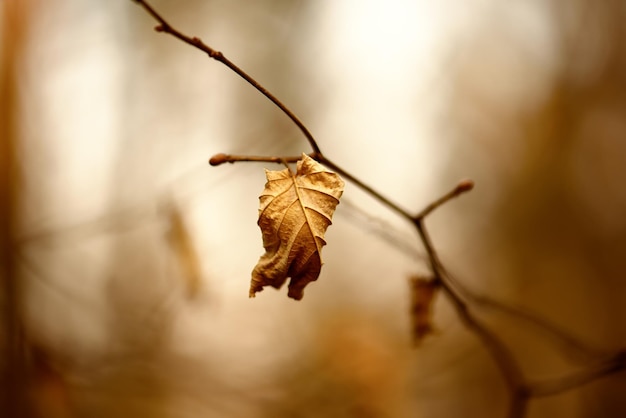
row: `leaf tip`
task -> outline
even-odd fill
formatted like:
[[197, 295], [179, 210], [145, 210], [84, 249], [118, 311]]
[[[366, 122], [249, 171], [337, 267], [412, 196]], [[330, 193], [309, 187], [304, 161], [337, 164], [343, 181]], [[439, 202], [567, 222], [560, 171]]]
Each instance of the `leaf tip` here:
[[290, 286], [288, 290], [288, 297], [297, 301], [301, 300], [303, 297], [303, 289]]
[[263, 290], [263, 286], [261, 286], [256, 282], [253, 279], [253, 283], [252, 281], [249, 291], [249, 298], [255, 298], [257, 292], [261, 292]]

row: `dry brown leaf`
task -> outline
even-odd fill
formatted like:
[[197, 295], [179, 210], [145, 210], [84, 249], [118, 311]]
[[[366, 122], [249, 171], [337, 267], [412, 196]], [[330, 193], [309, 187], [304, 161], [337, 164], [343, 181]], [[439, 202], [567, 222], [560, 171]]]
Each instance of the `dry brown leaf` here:
[[249, 296], [254, 297], [256, 292], [262, 291], [264, 286], [279, 288], [290, 278], [288, 297], [300, 301], [305, 286], [318, 278], [322, 265], [321, 250], [326, 243], [323, 238], [343, 191], [344, 183], [338, 175], [329, 171], [304, 153], [302, 158], [297, 164], [297, 171], [295, 175], [287, 168], [280, 171], [266, 170], [267, 183], [260, 198], [259, 217], [258, 224], [262, 230], [263, 243], [266, 253], [261, 256], [253, 271]]
[[410, 278], [411, 292], [411, 315], [413, 327], [413, 335], [415, 344], [419, 344], [425, 337], [433, 332], [433, 328], [431, 318], [432, 303], [440, 286], [438, 281], [431, 279], [427, 279], [417, 276]]

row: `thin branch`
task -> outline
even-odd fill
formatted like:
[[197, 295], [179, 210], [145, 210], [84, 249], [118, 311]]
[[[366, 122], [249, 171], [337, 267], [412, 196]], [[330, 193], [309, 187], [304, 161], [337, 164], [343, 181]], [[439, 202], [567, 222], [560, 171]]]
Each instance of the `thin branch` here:
[[607, 352], [591, 346], [555, 324], [530, 312], [526, 311], [522, 308], [508, 305], [487, 296], [481, 295], [470, 289], [459, 281], [441, 264], [442, 271], [449, 285], [454, 288], [456, 293], [461, 297], [470, 305], [502, 313], [527, 324], [533, 327], [562, 347], [565, 353], [578, 360], [587, 361], [600, 358], [606, 358]]
[[[286, 162], [289, 163], [294, 163], [302, 159], [302, 156], [284, 157], [260, 156], [245, 156], [237, 155], [221, 154], [217, 154], [209, 159], [209, 164], [213, 166], [218, 166], [223, 164], [228, 163], [232, 164], [238, 162], [265, 162], [283, 164]], [[313, 154], [309, 156], [313, 158]]]
[[564, 349], [569, 350], [571, 354], [579, 359], [583, 358], [588, 360], [606, 357], [607, 353], [584, 343], [576, 337], [557, 325], [519, 307], [511, 306], [489, 297], [481, 295], [470, 289], [454, 278], [452, 274], [446, 270], [444, 266], [441, 266], [449, 284], [456, 289], [456, 292], [471, 305], [490, 310], [499, 312], [515, 319], [526, 323], [561, 345]]
[[588, 360], [605, 355], [599, 350], [584, 343], [574, 336], [550, 322], [518, 307], [507, 305], [501, 302], [485, 296], [475, 294], [469, 290], [465, 290], [471, 302], [478, 306], [500, 312], [518, 320], [523, 321], [541, 331], [548, 337], [561, 345], [563, 349], [570, 350], [570, 355], [575, 354], [571, 352], [574, 351], [577, 358]]
[[[460, 182], [453, 190], [431, 204], [415, 216], [399, 206], [323, 155], [318, 145], [308, 130], [291, 111], [287, 108], [275, 97], [233, 63], [224, 57], [222, 53], [214, 50], [197, 38], [190, 38], [172, 27], [150, 6], [144, 0], [134, 0], [146, 9], [148, 13], [160, 23], [156, 31], [168, 33], [182, 41], [191, 45], [205, 52], [212, 58], [224, 64], [247, 81], [259, 91], [267, 97], [292, 119], [308, 139], [313, 150], [312, 157], [321, 163], [327, 166], [368, 193], [373, 197], [401, 216], [415, 225], [427, 251], [436, 280], [440, 282], [445, 292], [453, 303], [461, 319], [469, 329], [476, 333], [483, 342], [503, 372], [504, 377], [513, 392], [517, 393], [522, 385], [523, 379], [518, 366], [509, 351], [503, 343], [470, 314], [464, 302], [446, 282], [442, 275], [441, 264], [424, 227], [422, 220], [434, 210], [449, 200], [473, 188], [473, 182], [469, 181]], [[216, 166], [221, 164], [247, 161], [281, 163], [298, 161], [299, 157], [262, 157], [236, 156], [224, 154], [219, 154], [212, 157], [209, 161], [211, 165]], [[517, 407], [512, 409], [511, 417], [515, 417], [518, 411], [525, 410]], [[513, 405], [519, 403], [519, 397], [514, 397]]]
[[[300, 129], [307, 139], [313, 151], [309, 155], [322, 164], [327, 166], [414, 225], [427, 253], [435, 284], [439, 285], [455, 309], [462, 323], [474, 334], [478, 337], [495, 362], [509, 390], [511, 396], [508, 413], [508, 418], [522, 418], [526, 413], [529, 398], [537, 396], [546, 396], [568, 390], [603, 376], [626, 368], [626, 353], [622, 352], [593, 368], [557, 379], [534, 382], [529, 384], [512, 352], [496, 334], [474, 316], [463, 296], [471, 302], [488, 306], [523, 319], [539, 327], [563, 341], [579, 348], [583, 347], [572, 337], [530, 315], [525, 314], [485, 298], [481, 298], [466, 290], [448, 274], [440, 260], [424, 224], [425, 218], [442, 205], [468, 191], [472, 190], [474, 183], [470, 180], [461, 181], [456, 187], [427, 206], [421, 211], [413, 215], [327, 158], [322, 152], [310, 132], [294, 114], [274, 96], [218, 51], [209, 47], [198, 38], [185, 35], [174, 28], [144, 0], [133, 0], [144, 8], [159, 24], [157, 31], [167, 33], [184, 42], [208, 54], [209, 57], [221, 62], [249, 83], [281, 109]], [[217, 154], [208, 161], [213, 167], [225, 163], [246, 162], [264, 162], [288, 164], [298, 161], [301, 157], [240, 156], [224, 154]]]
[[[412, 217], [409, 212], [403, 209], [375, 190], [328, 159], [323, 155], [316, 141], [310, 132], [293, 112], [288, 108], [276, 97], [236, 65], [228, 59], [220, 52], [203, 43], [199, 38], [187, 36], [173, 27], [149, 4], [143, 0], [132, 0], [144, 8], [159, 24], [155, 29], [159, 32], [167, 33], [184, 42], [208, 54], [212, 58], [225, 65], [245, 80], [282, 110], [300, 129], [307, 139], [312, 149], [311, 157], [332, 169], [342, 176], [367, 192], [375, 198], [409, 221]], [[276, 157], [241, 157], [218, 154], [210, 159], [211, 165], [219, 165], [226, 162], [250, 161], [282, 162]], [[291, 157], [286, 159], [291, 162]]]
[[317, 160], [321, 163], [325, 165], [369, 194], [374, 198], [402, 217], [408, 220], [412, 220], [412, 215], [407, 211], [365, 183], [355, 176], [351, 174], [338, 165], [333, 162], [320, 153]]
[[419, 217], [414, 220], [415, 226], [428, 255], [435, 281], [439, 281], [442, 289], [453, 305], [462, 323], [479, 338], [498, 366], [511, 394], [509, 410], [509, 418], [516, 418], [523, 417], [528, 396], [525, 379], [520, 367], [508, 347], [492, 332], [476, 318], [472, 314], [467, 305], [449, 284], [440, 260], [424, 224], [424, 218]]
[[144, 8], [159, 24], [155, 29], [157, 32], [161, 32], [169, 34], [182, 41], [206, 53], [211, 58], [225, 65], [246, 81], [278, 107], [284, 113], [294, 122], [304, 135], [308, 141], [314, 153], [320, 153], [320, 149], [316, 141], [311, 133], [295, 114], [288, 108], [275, 96], [235, 64], [223, 55], [223, 53], [214, 49], [207, 45], [198, 37], [190, 37], [182, 33], [173, 27], [149, 4], [143, 0], [132, 0]]
[[[312, 152], [309, 156], [324, 165], [331, 169], [344, 178], [351, 182], [390, 209], [407, 220], [412, 221], [414, 217], [409, 212], [390, 200], [355, 176], [351, 174], [337, 164], [330, 160], [320, 152]], [[295, 157], [254, 156], [249, 156], [233, 155], [220, 153], [213, 156], [209, 159], [209, 164], [213, 166], [218, 166], [226, 163], [247, 162], [260, 162], [281, 163], [284, 161], [291, 162], [297, 162], [302, 158], [301, 156]], [[467, 190], [462, 190], [459, 194]]]
[[522, 370], [511, 351], [497, 335], [490, 330], [472, 314], [462, 297], [455, 289], [454, 282], [447, 277], [446, 272], [424, 224], [425, 218], [436, 209], [450, 200], [472, 189], [475, 184], [470, 180], [460, 181], [456, 187], [433, 202], [413, 217], [412, 221], [426, 250], [434, 276], [434, 280], [439, 282], [443, 291], [454, 307], [461, 322], [480, 339], [498, 367], [510, 393], [509, 409], [507, 414], [508, 418], [521, 418], [525, 416], [530, 395], [527, 386]]
[[349, 221], [353, 222], [365, 231], [372, 233], [398, 250], [413, 259], [418, 259], [426, 261], [426, 255], [419, 250], [415, 243], [414, 236], [400, 230], [394, 225], [380, 218], [373, 215], [359, 205], [351, 201], [349, 197], [342, 197], [341, 204], [343, 208], [337, 215], [344, 217]]
[[450, 200], [454, 198], [459, 196], [464, 193], [472, 190], [474, 186], [474, 181], [467, 179], [469, 180], [463, 180], [458, 183], [456, 187], [430, 204], [416, 215], [415, 214], [414, 219], [420, 219], [424, 218], [432, 212]]
[[595, 366], [586, 370], [579, 371], [564, 377], [533, 382], [529, 386], [530, 394], [534, 397], [542, 397], [555, 395], [589, 383], [600, 378], [622, 371], [626, 369], [626, 351], [620, 351], [620, 352]]

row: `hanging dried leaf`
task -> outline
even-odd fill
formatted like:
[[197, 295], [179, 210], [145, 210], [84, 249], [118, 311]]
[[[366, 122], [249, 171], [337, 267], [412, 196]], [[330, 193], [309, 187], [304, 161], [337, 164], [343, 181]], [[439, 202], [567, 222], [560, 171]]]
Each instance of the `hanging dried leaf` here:
[[411, 295], [411, 316], [413, 327], [413, 334], [415, 345], [419, 344], [425, 337], [433, 332], [433, 328], [431, 320], [431, 311], [434, 298], [439, 288], [439, 282], [433, 279], [426, 279], [418, 276], [410, 277]]
[[253, 271], [249, 296], [254, 297], [256, 292], [262, 291], [264, 286], [271, 286], [278, 289], [290, 278], [288, 296], [296, 300], [301, 300], [305, 286], [318, 278], [322, 266], [321, 249], [326, 243], [323, 238], [343, 191], [344, 183], [338, 175], [329, 171], [304, 153], [302, 159], [297, 164], [297, 171], [295, 175], [287, 168], [280, 171], [266, 170], [267, 183], [260, 198], [259, 217], [258, 224], [262, 230], [263, 244], [266, 252], [259, 260]]

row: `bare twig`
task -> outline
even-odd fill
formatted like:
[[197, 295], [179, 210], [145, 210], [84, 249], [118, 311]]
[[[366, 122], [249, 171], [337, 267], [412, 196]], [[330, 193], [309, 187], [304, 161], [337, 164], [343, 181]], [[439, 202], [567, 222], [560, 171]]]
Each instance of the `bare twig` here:
[[[478, 319], [469, 307], [468, 302], [493, 308], [522, 319], [535, 325], [564, 342], [585, 351], [585, 346], [574, 338], [538, 318], [513, 309], [486, 298], [481, 298], [466, 290], [447, 273], [441, 261], [424, 224], [425, 218], [442, 205], [468, 191], [472, 190], [474, 183], [470, 180], [461, 181], [450, 191], [428, 205], [421, 211], [413, 215], [326, 157], [322, 152], [313, 136], [297, 117], [278, 99], [228, 59], [220, 52], [209, 47], [198, 38], [185, 35], [172, 27], [145, 0], [132, 0], [141, 5], [159, 24], [157, 31], [167, 33], [184, 42], [206, 53], [212, 58], [224, 64], [249, 83], [281, 109], [300, 129], [307, 139], [312, 149], [309, 156], [328, 167], [363, 190], [414, 226], [427, 254], [433, 276], [433, 285], [440, 287], [453, 306], [460, 320], [482, 343], [499, 369], [508, 389], [510, 396], [507, 418], [521, 418], [525, 416], [529, 400], [533, 397], [546, 396], [562, 392], [626, 368], [626, 355], [623, 351], [588, 369], [571, 375], [555, 379], [532, 382], [528, 381], [514, 355], [501, 338]], [[210, 164], [214, 166], [226, 163], [245, 162], [264, 162], [288, 164], [298, 161], [302, 157], [245, 156], [218, 154], [210, 158]]]
[[[427, 251], [435, 277], [453, 303], [461, 319], [467, 327], [478, 335], [486, 346], [503, 372], [504, 377], [513, 393], [519, 387], [522, 380], [519, 368], [508, 349], [501, 342], [470, 314], [464, 302], [444, 280], [440, 263], [423, 224], [424, 217], [449, 200], [473, 188], [473, 183], [468, 181], [462, 182], [450, 192], [428, 206], [417, 215], [413, 216], [407, 211], [403, 209], [324, 156], [311, 135], [282, 103], [221, 54], [202, 43], [198, 38], [190, 38], [172, 27], [150, 6], [143, 0], [135, 0], [145, 8], [161, 25], [156, 30], [172, 34], [177, 38], [205, 52], [211, 57], [223, 63], [245, 79], [273, 102], [299, 126], [307, 138], [313, 150], [312, 157], [324, 164], [361, 188], [406, 219], [414, 223]], [[230, 163], [247, 161], [280, 163], [297, 161], [301, 157], [266, 157], [236, 156], [224, 154], [217, 154], [210, 159], [210, 164], [214, 166]], [[514, 398], [512, 404], [517, 405], [518, 398]], [[518, 411], [523, 409], [515, 407], [512, 411]]]
[[[208, 54], [209, 57], [219, 61], [245, 80], [271, 101], [293, 121], [300, 129], [307, 139], [313, 151], [310, 156], [319, 162], [334, 170], [339, 174], [367, 192], [372, 196], [409, 221], [412, 217], [409, 212], [403, 209], [363, 182], [324, 156], [319, 146], [311, 133], [295, 114], [275, 96], [240, 68], [224, 56], [222, 52], [218, 51], [203, 43], [200, 38], [187, 36], [170, 25], [150, 4], [143, 0], [131, 0], [142, 6], [159, 24], [155, 29], [159, 32], [167, 33], [184, 42]], [[224, 154], [217, 154], [210, 159], [210, 164], [216, 166], [227, 162], [231, 163], [247, 161], [281, 163], [280, 157], [254, 157], [236, 156]], [[287, 157], [286, 161], [291, 161], [291, 157]]]
[[[519, 418], [524, 416], [528, 394], [525, 379], [519, 365], [511, 352], [501, 339], [474, 316], [467, 305], [450, 284], [445, 274], [445, 270], [433, 245], [424, 223], [424, 216], [419, 216], [414, 219], [415, 227], [428, 255], [435, 281], [439, 282], [444, 293], [453, 305], [460, 319], [466, 327], [478, 337], [492, 357], [500, 370], [510, 392], [509, 418]], [[454, 196], [454, 193], [449, 193], [437, 200], [437, 202], [450, 199], [443, 199], [447, 196]], [[429, 214], [433, 209], [419, 212]]]
[[397, 250], [414, 259], [426, 260], [426, 255], [418, 249], [411, 231], [411, 234], [402, 231], [394, 225], [380, 218], [373, 215], [356, 203], [352, 202], [348, 196], [341, 199], [342, 210], [336, 215], [343, 216], [359, 225], [361, 228], [370, 232], [397, 249]]
[[[333, 170], [338, 174], [365, 191], [371, 196], [396, 213], [407, 220], [412, 221], [414, 217], [409, 212], [390, 200], [370, 186], [363, 182], [357, 177], [351, 174], [337, 164], [328, 159], [323, 153], [315, 151], [307, 155]], [[213, 166], [218, 166], [225, 163], [248, 162], [259, 162], [282, 163], [284, 160], [290, 162], [295, 162], [300, 160], [302, 156], [294, 157], [256, 156], [250, 156], [232, 155], [220, 153], [215, 155], [210, 158], [209, 163]], [[447, 200], [470, 189], [458, 191], [452, 196], [448, 197]]]
[[279, 157], [257, 156], [244, 156], [224, 154], [217, 154], [209, 159], [209, 164], [213, 166], [217, 166], [221, 165], [225, 163], [248, 162], [266, 162], [282, 164], [285, 162], [294, 163], [302, 159], [302, 156], [288, 157]]
[[159, 25], [155, 27], [155, 31], [169, 34], [182, 41], [208, 54], [209, 57], [218, 61], [226, 66], [250, 84], [266, 97], [286, 114], [298, 127], [307, 139], [314, 153], [320, 153], [319, 147], [311, 133], [295, 114], [276, 97], [240, 68], [223, 55], [222, 52], [216, 50], [207, 45], [198, 37], [190, 37], [173, 28], [154, 8], [145, 1], [141, 0], [132, 0], [144, 8], [153, 18], [159, 22]]
[[469, 289], [459, 281], [455, 279], [453, 275], [442, 266], [449, 285], [455, 289], [456, 293], [460, 296], [470, 305], [481, 308], [502, 313], [516, 320], [524, 322], [551, 339], [565, 350], [563, 354], [568, 354], [578, 360], [589, 361], [600, 358], [606, 358], [607, 352], [591, 346], [585, 343], [557, 325], [549, 321], [519, 307], [509, 305], [494, 299], [487, 296], [481, 295]]
[[471, 180], [464, 180], [459, 182], [456, 187], [430, 204], [416, 215], [413, 217], [416, 219], [423, 219], [433, 211], [447, 202], [452, 199], [459, 196], [464, 193], [472, 190], [474, 186], [474, 182]]
[[466, 290], [470, 301], [477, 306], [500, 312], [517, 320], [522, 321], [534, 327], [537, 331], [541, 331], [544, 335], [560, 345], [565, 350], [563, 354], [568, 354], [573, 358], [580, 360], [587, 361], [604, 356], [606, 355], [602, 351], [588, 345], [581, 341], [570, 333], [545, 319], [517, 307], [508, 305], [486, 296], [475, 294]]
[[595, 365], [584, 370], [576, 372], [566, 376], [552, 379], [548, 379], [532, 382], [529, 386], [530, 394], [534, 397], [542, 397], [555, 395], [586, 384], [603, 377], [622, 371], [626, 369], [626, 351], [623, 350]]

